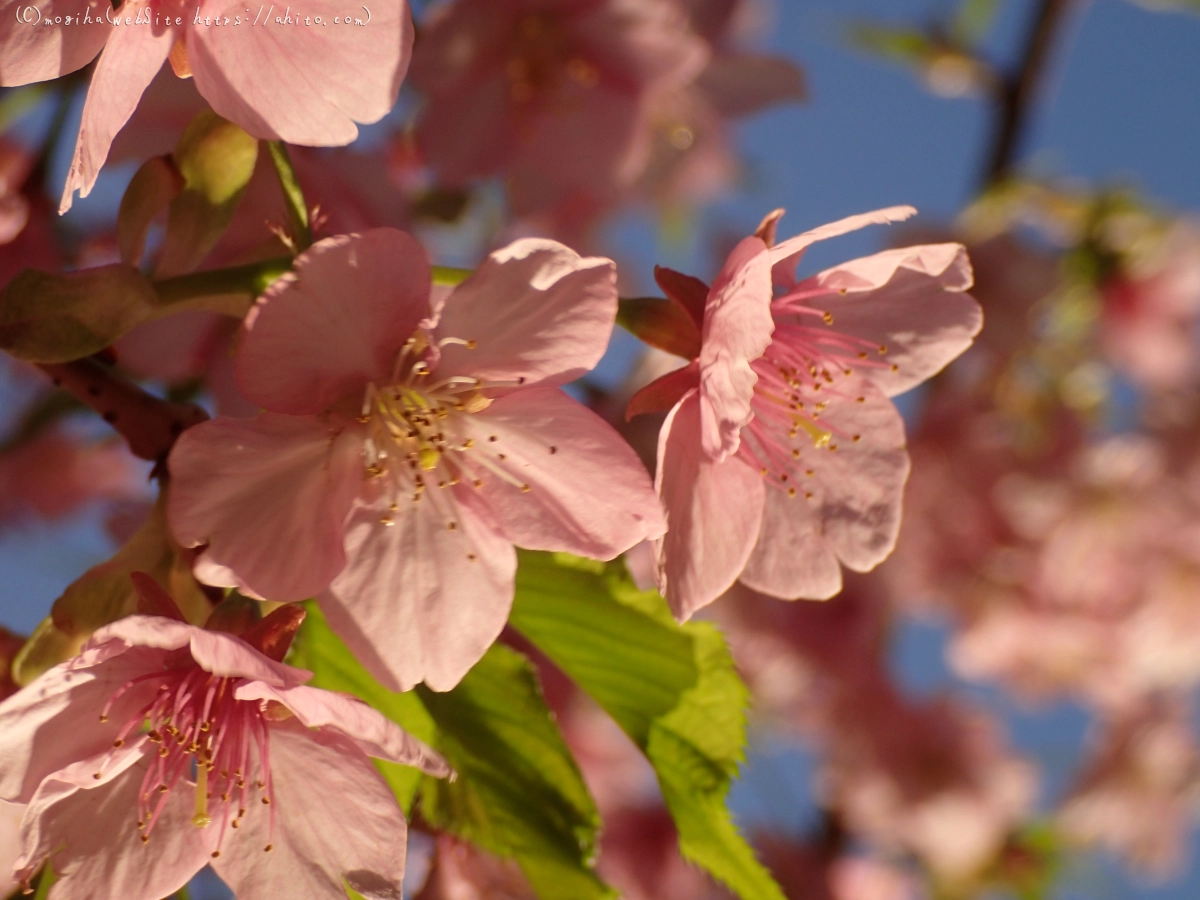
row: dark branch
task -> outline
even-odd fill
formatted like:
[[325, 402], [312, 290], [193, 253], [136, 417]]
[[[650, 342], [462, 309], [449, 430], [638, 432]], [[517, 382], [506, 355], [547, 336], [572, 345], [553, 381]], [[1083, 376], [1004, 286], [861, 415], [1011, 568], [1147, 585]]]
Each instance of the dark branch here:
[[1055, 40], [1068, 12], [1073, 4], [1073, 0], [1040, 0], [1018, 67], [1012, 75], [999, 82], [996, 100], [997, 121], [989, 160], [983, 178], [985, 188], [1007, 179], [1011, 174]]
[[207, 413], [197, 405], [173, 403], [153, 396], [134, 383], [118, 375], [102, 362], [91, 357], [66, 363], [38, 365], [53, 381], [96, 412], [126, 439], [132, 452], [141, 459], [162, 463], [175, 441], [184, 430], [207, 419]]

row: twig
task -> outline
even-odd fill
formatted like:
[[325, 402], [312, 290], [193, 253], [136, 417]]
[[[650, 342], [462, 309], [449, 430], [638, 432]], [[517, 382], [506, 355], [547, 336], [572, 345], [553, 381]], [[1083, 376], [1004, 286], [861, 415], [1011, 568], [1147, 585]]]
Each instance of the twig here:
[[96, 359], [87, 358], [60, 364], [41, 363], [37, 366], [54, 380], [55, 385], [60, 386], [98, 414], [126, 439], [133, 454], [142, 459], [162, 463], [179, 435], [187, 428], [206, 420], [209, 415], [195, 404], [176, 404], [153, 396], [134, 383], [118, 375]]
[[1018, 67], [1013, 75], [999, 82], [996, 101], [997, 121], [991, 152], [983, 178], [983, 188], [1003, 181], [1010, 176], [1049, 57], [1060, 27], [1074, 0], [1041, 0]]

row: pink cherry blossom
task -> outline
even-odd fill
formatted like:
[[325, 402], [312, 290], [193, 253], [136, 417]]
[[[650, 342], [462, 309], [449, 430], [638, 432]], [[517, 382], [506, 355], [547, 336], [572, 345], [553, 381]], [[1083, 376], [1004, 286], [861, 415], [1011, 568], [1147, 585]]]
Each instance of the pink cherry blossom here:
[[[354, 698], [306, 686], [310, 673], [279, 663], [302, 612], [287, 606], [240, 637], [186, 625], [181, 617], [134, 615], [99, 630], [74, 660], [57, 666], [0, 706], [0, 795], [5, 801], [29, 803], [22, 824], [17, 879], [26, 881], [47, 861], [59, 878], [53, 896], [61, 899], [110, 896], [157, 900], [181, 887], [207, 863], [243, 898], [339, 895], [344, 881], [369, 898], [398, 897], [403, 874], [406, 825], [394, 797], [369, 760], [372, 756], [419, 767], [436, 776], [450, 773], [443, 760], [383, 716]], [[163, 610], [179, 615], [161, 591]]]
[[630, 414], [673, 407], [660, 436], [656, 485], [668, 512], [669, 530], [656, 546], [660, 587], [680, 619], [711, 602], [737, 580], [774, 597], [828, 598], [841, 588], [841, 565], [863, 572], [880, 562], [894, 546], [908, 465], [902, 421], [888, 398], [924, 381], [965, 349], [981, 325], [980, 307], [965, 293], [972, 276], [964, 248], [954, 243], [891, 250], [843, 264], [796, 283], [795, 267], [808, 244], [877, 222], [897, 221], [913, 213], [912, 208], [895, 208], [843, 220], [772, 246], [777, 213], [734, 249], [711, 288], [679, 273], [658, 269], [659, 284], [694, 324], [692, 363], [646, 387], [631, 401]]
[[878, 574], [848, 577], [845, 592], [833, 604], [779, 604], [738, 584], [731, 593], [737, 602], [719, 605], [717, 612], [730, 637], [733, 652], [763, 708], [769, 708], [811, 738], [823, 754], [820, 782], [823, 801], [853, 833], [888, 851], [906, 850], [916, 854], [945, 884], [967, 884], [1001, 854], [1010, 833], [1030, 808], [1037, 789], [1035, 770], [1007, 747], [1001, 725], [984, 711], [946, 697], [911, 699], [894, 684], [885, 665], [887, 615]]
[[296, 270], [270, 288], [248, 318], [234, 365], [241, 393], [267, 410], [253, 420], [217, 419], [184, 433], [169, 459], [173, 478], [169, 515], [175, 535], [185, 546], [207, 545], [195, 571], [203, 581], [239, 586], [273, 600], [294, 601], [318, 594], [329, 621], [376, 676], [393, 688], [406, 689], [423, 680], [436, 690], [450, 689], [499, 635], [511, 604], [516, 560], [513, 545], [608, 559], [665, 528], [645, 467], [607, 424], [557, 388], [593, 367], [606, 348], [616, 310], [614, 267], [607, 259], [583, 258], [551, 240], [522, 240], [494, 253], [450, 295], [431, 295], [429, 263], [419, 243], [400, 231], [380, 229], [321, 241], [297, 259]]
[[447, 183], [458, 185], [476, 177], [506, 175], [514, 211], [522, 216], [570, 201], [575, 194], [602, 198], [638, 179], [648, 163], [654, 138], [653, 105], [661, 94], [691, 82], [706, 64], [708, 53], [705, 42], [688, 29], [686, 17], [673, 0], [457, 0], [431, 15], [413, 59], [413, 81], [430, 99], [417, 133], [419, 146]]
[[11, 896], [20, 885], [12, 876], [16, 861], [20, 854], [20, 823], [25, 811], [23, 805], [0, 802], [0, 894]]
[[356, 139], [358, 123], [376, 122], [392, 109], [407, 69], [413, 38], [411, 18], [405, 0], [378, 5], [365, 25], [333, 23], [347, 14], [363, 18], [362, 8], [336, 0], [309, 0], [299, 13], [289, 11], [267, 21], [253, 21], [244, 6], [231, 0], [202, 0], [198, 5], [176, 0], [125, 0], [116, 15], [106, 0], [55, 0], [40, 7], [41, 17], [81, 19], [70, 25], [23, 24], [16, 15], [18, 3], [6, 0], [0, 6], [0, 84], [7, 86], [50, 80], [82, 68], [99, 55], [86, 100], [76, 150], [62, 198], [62, 211], [70, 208], [75, 190], [89, 194], [114, 138], [132, 114], [142, 94], [169, 57], [176, 74], [195, 78], [196, 88], [216, 112], [258, 137], [309, 145], [342, 145]]
[[1191, 703], [1184, 697], [1160, 697], [1106, 724], [1096, 736], [1093, 758], [1059, 812], [1059, 823], [1068, 838], [1085, 845], [1100, 845], [1124, 857], [1135, 868], [1159, 877], [1179, 872], [1185, 859], [1188, 833], [1200, 791], [1200, 752], [1191, 722]]
[[1198, 372], [1196, 360], [1197, 320], [1200, 316], [1200, 223], [1182, 218], [1150, 249], [1131, 260], [1128, 270], [1117, 275], [1102, 289], [1104, 304], [1100, 327], [1100, 339], [1106, 355], [1135, 381], [1152, 390], [1179, 388], [1194, 380]]

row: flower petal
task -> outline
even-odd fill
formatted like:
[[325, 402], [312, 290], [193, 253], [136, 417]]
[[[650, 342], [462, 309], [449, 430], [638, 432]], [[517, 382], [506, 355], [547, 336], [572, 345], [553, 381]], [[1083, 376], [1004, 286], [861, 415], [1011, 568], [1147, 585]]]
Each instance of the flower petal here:
[[941, 244], [894, 249], [842, 264], [803, 282], [797, 289], [829, 289], [833, 294], [824, 302], [832, 314], [835, 330], [866, 340], [873, 347], [886, 347], [886, 353], [877, 359], [885, 365], [862, 369], [864, 375], [876, 383], [889, 396], [896, 396], [935, 374], [967, 348], [982, 326], [982, 309], [966, 291], [972, 284], [971, 266], [964, 247], [958, 244]]
[[659, 585], [677, 619], [685, 620], [700, 608], [709, 604], [734, 583], [755, 546], [762, 514], [764, 487], [760, 475], [736, 457], [715, 463], [700, 447], [700, 401], [696, 392], [686, 396], [665, 421], [659, 442], [656, 487], [667, 511], [668, 531], [655, 545], [659, 571]]
[[[605, 421], [555, 387], [522, 389], [499, 399], [482, 412], [465, 417], [465, 429], [475, 443], [472, 453], [464, 454], [464, 466], [475, 465], [474, 475], [481, 483], [479, 493], [505, 538], [528, 549], [561, 551], [608, 560], [642, 540], [659, 537], [665, 529], [663, 515], [644, 465], [624, 440]], [[477, 455], [489, 459], [487, 469], [478, 464]], [[502, 470], [512, 481], [501, 479], [492, 469]]]
[[172, 478], [167, 517], [176, 539], [186, 547], [208, 543], [204, 556], [219, 566], [227, 567], [256, 595], [278, 601], [301, 601], [324, 589], [345, 564], [342, 536], [344, 520], [361, 485], [361, 437], [353, 429], [333, 434], [325, 423], [315, 417], [293, 417], [264, 413], [253, 419], [215, 419], [186, 431], [174, 446], [169, 462]]
[[567, 383], [595, 367], [607, 347], [617, 311], [614, 263], [606, 258], [582, 257], [563, 245], [550, 240], [523, 239], [490, 254], [483, 264], [446, 299], [435, 331], [436, 337], [474, 341], [474, 348], [455, 344], [445, 346], [435, 372], [437, 379], [458, 375], [482, 379], [486, 382]]
[[[75, 152], [66, 181], [60, 207], [60, 214], [70, 209], [76, 189], [84, 198], [89, 194], [106, 159], [113, 139], [135, 110], [143, 92], [161, 68], [177, 38], [177, 28], [163, 29], [156, 26], [128, 24], [115, 28], [105, 25], [97, 29], [108, 33], [109, 37], [96, 65], [85, 101]], [[154, 15], [149, 0], [132, 0], [121, 8], [122, 19]], [[96, 28], [95, 24], [80, 28]]]
[[764, 594], [781, 599], [827, 599], [840, 592], [842, 585], [841, 568], [835, 553], [820, 532], [820, 527], [807, 502], [788, 495], [785, 491], [772, 488], [766, 491], [762, 522], [757, 543], [739, 579], [745, 585]]
[[94, 665], [81, 669], [78, 658], [50, 669], [31, 684], [0, 704], [0, 799], [12, 802], [28, 802], [44, 778], [76, 760], [111, 750], [113, 741], [128, 719], [150, 699], [158, 685], [133, 685], [108, 711], [108, 722], [101, 722], [99, 716], [119, 688], [138, 676], [162, 666], [162, 652], [143, 648], [121, 653], [118, 646], [113, 654]]
[[235, 635], [195, 628], [191, 636], [190, 648], [193, 659], [206, 671], [221, 677], [248, 678], [283, 687], [288, 687], [304, 683], [312, 678], [312, 673], [268, 658]]
[[[844, 565], [856, 571], [867, 571], [886, 558], [895, 545], [900, 523], [903, 490], [910, 466], [905, 441], [903, 421], [894, 406], [873, 383], [858, 373], [846, 375], [837, 369], [819, 393], [807, 383], [792, 385], [805, 409], [821, 408], [819, 418], [803, 427], [792, 427], [790, 417], [781, 425], [779, 413], [759, 406], [751, 437], [746, 438], [776, 481], [768, 490], [796, 493], [787, 500], [809, 506], [811, 520]], [[775, 539], [764, 532], [763, 540]]]
[[363, 752], [373, 757], [419, 768], [429, 774], [443, 778], [451, 774], [451, 768], [441, 756], [364, 702], [352, 696], [302, 685], [280, 688], [261, 681], [243, 683], [235, 691], [235, 696], [242, 700], [275, 700], [291, 710], [304, 725], [311, 728], [332, 727], [353, 740]]
[[[110, 0], [51, 0], [34, 5], [32, 9], [23, 0], [10, 0], [0, 5], [0, 58], [4, 61], [0, 84], [7, 87], [52, 80], [81, 68], [100, 53], [113, 29], [105, 23], [105, 11], [113, 12]], [[70, 15], [72, 24], [66, 27], [47, 27], [44, 20], [64, 17], [64, 13]], [[35, 11], [40, 14], [35, 20], [27, 23], [18, 18], [23, 14], [32, 19]], [[90, 19], [77, 27], [74, 19], [85, 15]]]
[[358, 234], [342, 235], [320, 241], [295, 260], [295, 270], [276, 281], [262, 296], [248, 316], [234, 366], [238, 386], [247, 399], [269, 410], [294, 415], [316, 414], [371, 382], [388, 382], [397, 353], [429, 313], [431, 270], [425, 250], [413, 237], [399, 230], [382, 228]]
[[[198, 90], [218, 114], [240, 125], [255, 137], [313, 146], [343, 145], [353, 141], [359, 132], [354, 122], [375, 123], [392, 109], [408, 67], [413, 43], [413, 27], [407, 1], [397, 0], [372, 7], [368, 26], [333, 21], [349, 12], [366, 21], [364, 10], [332, 0], [306, 0], [300, 14], [289, 11], [265, 28], [248, 21], [236, 28], [191, 27], [187, 35], [187, 52]], [[247, 20], [251, 16], [241, 2], [206, 3], [202, 22], [210, 11], [231, 21], [244, 12]], [[309, 24], [307, 20], [320, 16], [324, 28]]]
[[[199, 829], [191, 824], [193, 795], [189, 791], [177, 789], [169, 792], [147, 844], [142, 843], [137, 814], [138, 794], [148, 765], [140, 741], [110, 755], [81, 760], [46, 778], [27, 810], [22, 830], [23, 854], [17, 865], [30, 874], [48, 856], [58, 878], [53, 889], [54, 900], [91, 900], [98, 897], [156, 898], [168, 896], [179, 889], [208, 862], [217, 829]], [[93, 779], [102, 764], [103, 778]]]
[[348, 565], [318, 599], [330, 625], [378, 680], [390, 689], [404, 691], [423, 681], [433, 690], [450, 690], [500, 635], [512, 604], [516, 561], [511, 542], [500, 536], [471, 505], [480, 503], [468, 494], [461, 498], [449, 492], [468, 492], [474, 489], [464, 486], [426, 491], [422, 500], [391, 514], [392, 526], [380, 524], [388, 512], [386, 504], [360, 506], [348, 519], [346, 537]]
[[910, 206], [895, 206], [848, 217], [800, 234], [771, 247], [771, 258], [773, 265], [773, 278], [776, 283], [790, 288], [795, 281], [796, 268], [808, 246], [814, 243], [851, 232], [873, 224], [886, 224], [904, 221], [917, 213], [916, 209]]
[[701, 439], [704, 450], [714, 460], [722, 460], [738, 449], [740, 430], [752, 419], [751, 400], [757, 377], [749, 364], [762, 355], [769, 344], [774, 327], [770, 311], [772, 293], [770, 259], [766, 246], [759, 237], [745, 238], [731, 253], [711, 289], [706, 303], [700, 362], [700, 391]]
[[268, 731], [275, 816], [259, 812], [246, 816], [237, 832], [229, 832], [220, 856], [211, 864], [240, 900], [323, 900], [344, 895], [343, 880], [369, 900], [400, 900], [406, 849], [406, 823], [394, 796], [368, 758], [351, 739], [332, 729], [308, 730], [292, 720], [272, 724]]

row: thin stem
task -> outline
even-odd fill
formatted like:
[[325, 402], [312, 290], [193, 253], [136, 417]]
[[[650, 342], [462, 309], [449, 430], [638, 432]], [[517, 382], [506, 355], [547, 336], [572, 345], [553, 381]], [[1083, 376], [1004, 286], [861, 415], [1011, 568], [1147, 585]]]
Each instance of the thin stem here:
[[1074, 0], [1040, 0], [1019, 64], [1013, 75], [999, 82], [996, 107], [997, 119], [992, 147], [983, 177], [983, 187], [991, 186], [1006, 180], [1011, 174], [1050, 55], [1059, 31]]
[[279, 179], [287, 208], [292, 235], [297, 252], [302, 252], [312, 245], [313, 241], [306, 203], [285, 145], [282, 141], [272, 140], [266, 142], [271, 159]]
[[255, 297], [279, 277], [290, 269], [292, 264], [292, 257], [276, 257], [269, 259], [239, 266], [202, 271], [156, 281], [153, 285], [162, 303], [169, 304], [204, 296], [226, 294], [249, 294]]
[[118, 375], [107, 366], [92, 357], [59, 364], [43, 363], [37, 364], [54, 382], [97, 413], [125, 438], [135, 456], [150, 461], [163, 462], [178, 436], [187, 428], [206, 420], [208, 416], [204, 410], [192, 404], [176, 404], [153, 396], [134, 383]]

